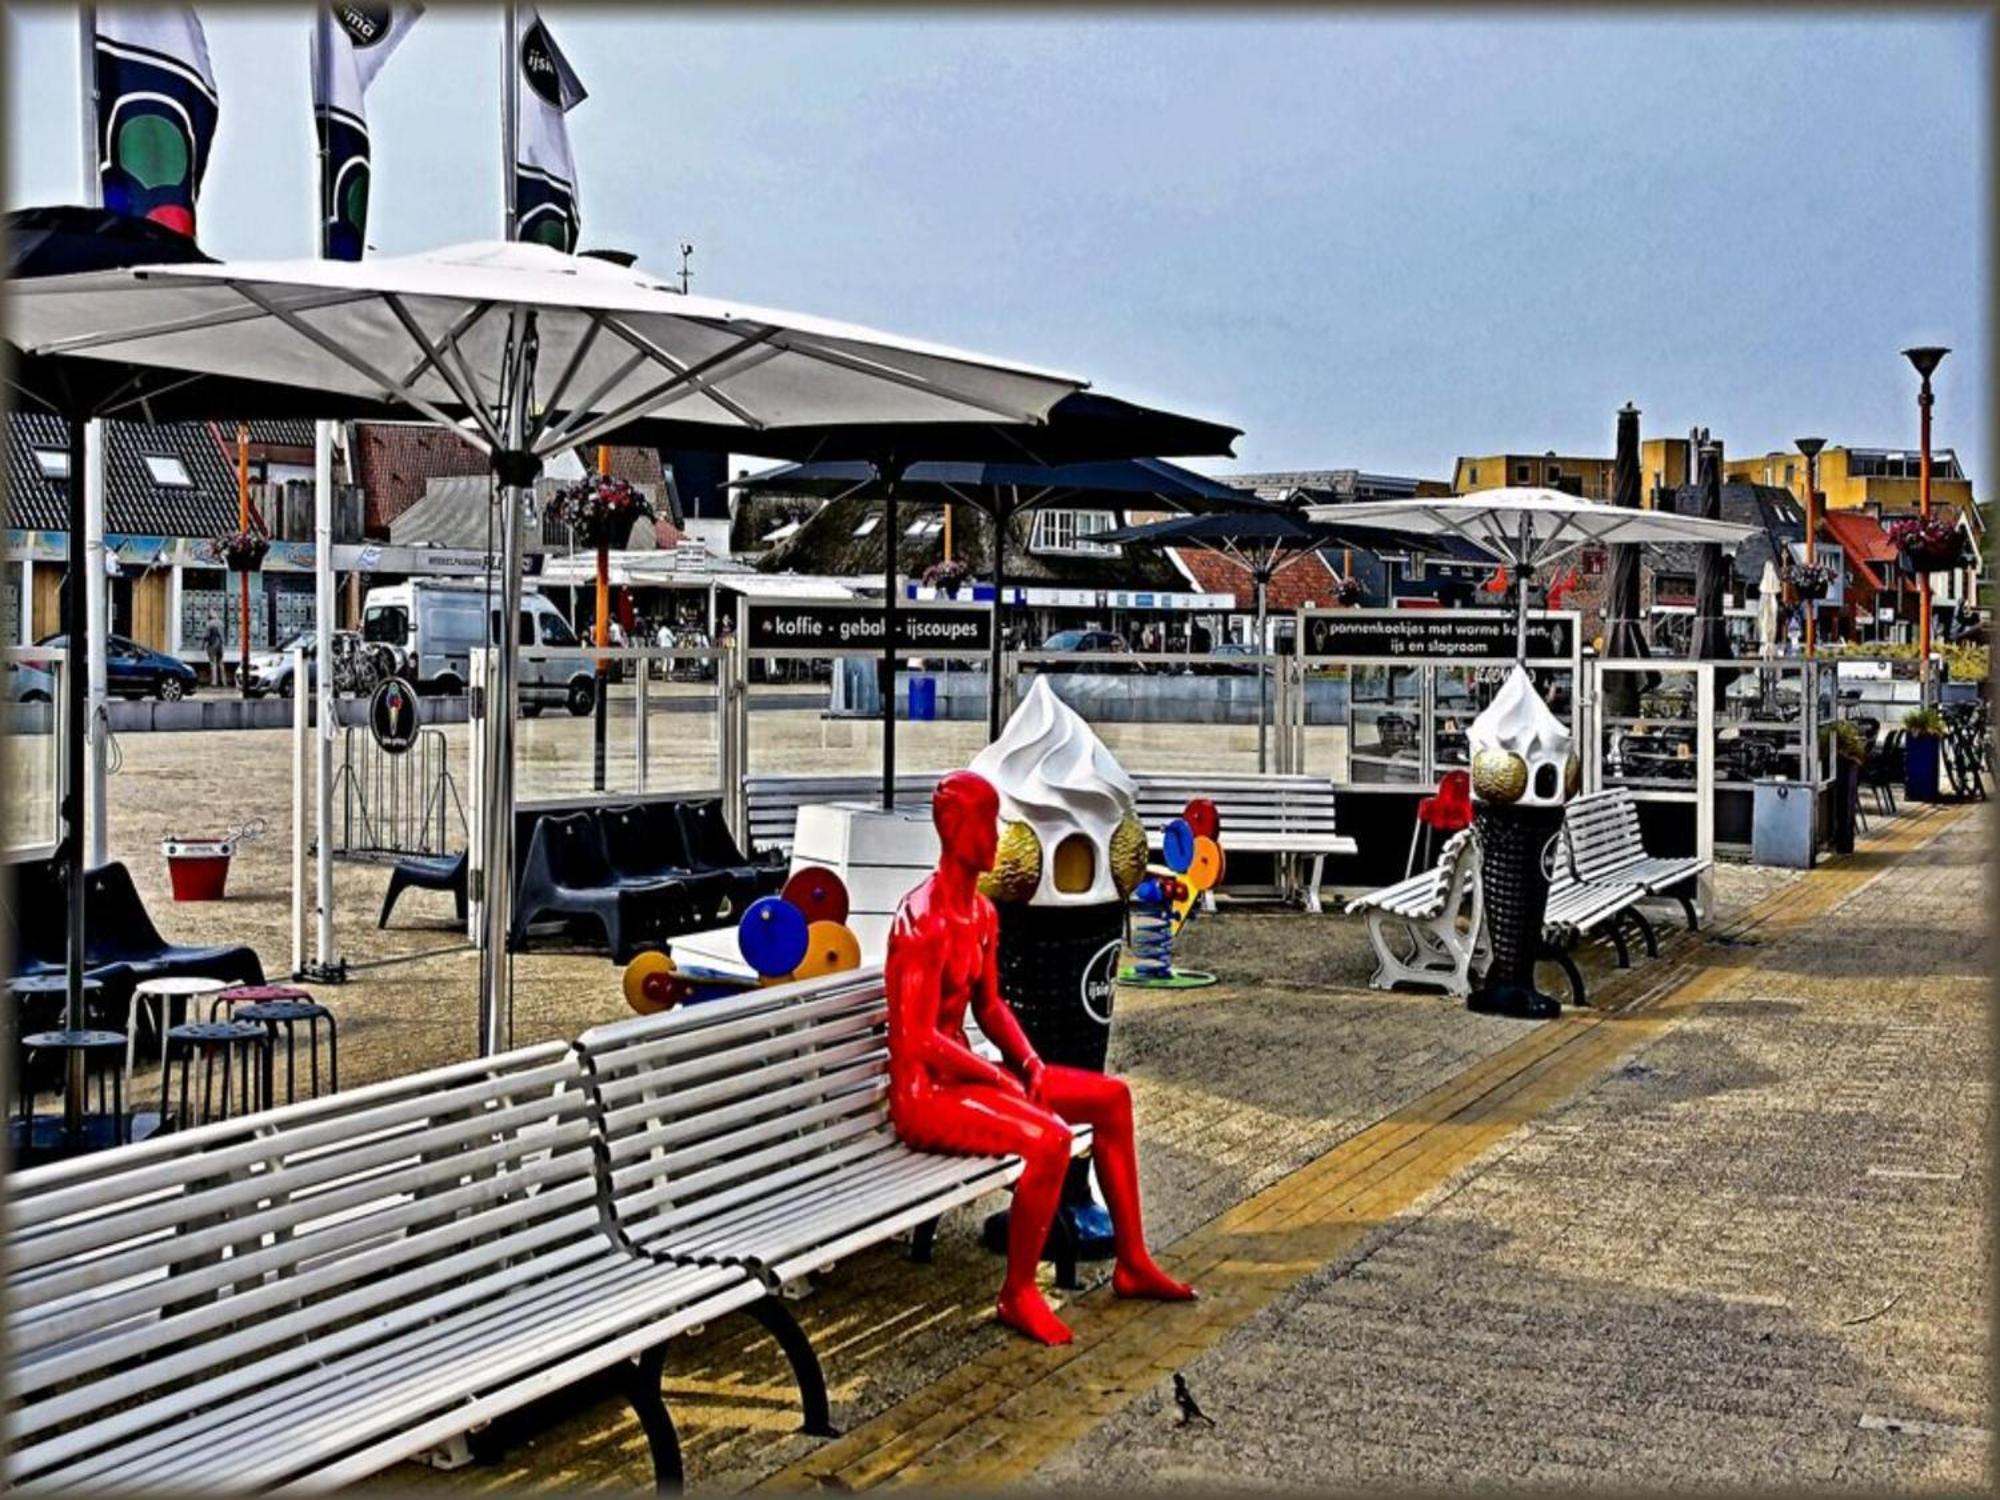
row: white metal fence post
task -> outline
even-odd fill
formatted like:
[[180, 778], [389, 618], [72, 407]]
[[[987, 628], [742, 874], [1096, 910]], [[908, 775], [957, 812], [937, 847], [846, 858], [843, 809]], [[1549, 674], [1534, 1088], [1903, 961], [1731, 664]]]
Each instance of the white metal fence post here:
[[[292, 823], [292, 973], [295, 978], [304, 974], [307, 960], [307, 875], [310, 814], [307, 796], [308, 780], [307, 763], [313, 744], [310, 725], [314, 695], [305, 690], [306, 677], [305, 649], [295, 644], [290, 654], [293, 689]], [[320, 836], [323, 844], [326, 837], [323, 827]]]
[[1704, 661], [1697, 668], [1697, 733], [1698, 739], [1696, 821], [1696, 855], [1708, 863], [1698, 878], [1698, 905], [1703, 912], [1712, 911], [1713, 888], [1715, 767], [1715, 691], [1714, 666]]

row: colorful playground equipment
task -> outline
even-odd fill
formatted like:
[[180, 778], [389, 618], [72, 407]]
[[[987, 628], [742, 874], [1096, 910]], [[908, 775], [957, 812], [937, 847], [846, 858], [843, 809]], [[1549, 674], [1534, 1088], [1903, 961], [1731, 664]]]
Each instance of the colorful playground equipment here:
[[1151, 864], [1132, 894], [1133, 916], [1129, 945], [1134, 961], [1120, 969], [1117, 980], [1123, 984], [1154, 988], [1197, 988], [1214, 984], [1217, 976], [1203, 971], [1178, 969], [1173, 962], [1173, 943], [1196, 910], [1201, 896], [1222, 881], [1225, 862], [1219, 836], [1219, 815], [1212, 800], [1196, 797], [1163, 830], [1164, 867]]
[[753, 988], [825, 976], [857, 968], [862, 960], [858, 938], [847, 924], [850, 897], [840, 877], [830, 870], [807, 866], [792, 873], [779, 895], [761, 897], [747, 906], [737, 928], [739, 951], [756, 976], [748, 978], [701, 967], [679, 965], [670, 954], [651, 949], [637, 954], [624, 971], [622, 987], [627, 1004], [639, 1014], [655, 1014], [681, 1005], [726, 997]]

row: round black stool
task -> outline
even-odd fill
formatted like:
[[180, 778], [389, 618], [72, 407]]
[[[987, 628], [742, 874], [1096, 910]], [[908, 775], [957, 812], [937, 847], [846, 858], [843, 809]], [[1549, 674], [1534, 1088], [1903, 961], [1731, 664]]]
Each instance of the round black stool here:
[[[31, 1033], [21, 1038], [25, 1077], [27, 1063], [38, 1053], [56, 1053], [64, 1059], [64, 1089], [68, 1090], [68, 1058], [82, 1055], [84, 1076], [83, 1113], [110, 1119], [113, 1144], [122, 1144], [129, 1138], [123, 1100], [123, 1054], [126, 1038], [120, 1033], [97, 1030], [57, 1030]], [[33, 1145], [35, 1137], [34, 1091], [24, 1084], [20, 1097], [20, 1125], [23, 1141]], [[89, 1082], [94, 1075], [96, 1086], [96, 1106], [94, 1112], [89, 1109]], [[65, 1124], [63, 1141], [67, 1145], [67, 1128]]]
[[[163, 1125], [171, 1117], [180, 1128], [243, 1115], [268, 1106], [269, 1034], [264, 1026], [246, 1021], [188, 1023], [167, 1029], [165, 1045], [169, 1074], [176, 1058], [180, 1065], [177, 1107], [169, 1114], [169, 1104], [175, 1093], [170, 1080], [162, 1089], [161, 1114]], [[189, 1110], [196, 1059], [202, 1064], [200, 1112], [191, 1118]]]
[[241, 1008], [281, 1001], [310, 1001], [311, 997], [306, 991], [289, 985], [268, 984], [264, 985], [235, 985], [218, 991], [208, 996], [208, 1021], [215, 1022], [226, 1011], [228, 1016], [234, 1017]]
[[282, 999], [242, 1005], [234, 1010], [236, 1020], [245, 1024], [260, 1024], [266, 1028], [264, 1090], [267, 1103], [275, 1105], [275, 1052], [281, 1026], [286, 1048], [287, 1104], [296, 1101], [296, 1028], [303, 1023], [308, 1031], [310, 1097], [317, 1098], [320, 1093], [319, 1034], [323, 1022], [327, 1033], [329, 1092], [338, 1092], [337, 1053], [337, 1024], [332, 1012], [324, 1005], [305, 999]]
[[[7, 982], [7, 1044], [17, 1063], [15, 1087], [29, 1094], [38, 1091], [27, 1085], [36, 1081], [42, 1091], [56, 1086], [57, 1077], [43, 1060], [40, 1080], [30, 1080], [22, 1041], [27, 1034], [66, 1029], [66, 978], [60, 973], [10, 978]], [[84, 1023], [87, 1027], [101, 1007], [102, 983], [93, 977], [83, 979]]]

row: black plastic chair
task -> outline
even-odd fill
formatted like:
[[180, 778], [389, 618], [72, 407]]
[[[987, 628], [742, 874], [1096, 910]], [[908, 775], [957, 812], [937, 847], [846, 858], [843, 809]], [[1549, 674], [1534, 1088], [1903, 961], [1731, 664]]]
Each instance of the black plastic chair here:
[[673, 805], [689, 857], [696, 871], [724, 873], [729, 879], [730, 915], [737, 916], [758, 896], [780, 892], [788, 875], [789, 861], [781, 850], [754, 851], [746, 856], [729, 830], [719, 799], [679, 802]]
[[1894, 729], [1885, 734], [1871, 752], [1863, 770], [1863, 782], [1875, 795], [1878, 808], [1891, 817], [1895, 814], [1894, 788], [1902, 782], [1905, 770], [1904, 745], [1906, 730]]
[[610, 866], [597, 822], [588, 812], [562, 816], [543, 816], [537, 821], [517, 891], [509, 946], [525, 948], [529, 926], [549, 914], [593, 920], [600, 926], [614, 961], [623, 963], [640, 948], [661, 940], [668, 932], [683, 930], [693, 913], [686, 885], [674, 880], [620, 881]]
[[715, 921], [730, 893], [731, 881], [728, 872], [696, 870], [672, 802], [605, 807], [598, 812], [609, 864], [620, 881], [637, 882], [670, 879], [682, 884], [688, 893], [691, 920], [705, 926]]
[[457, 922], [464, 925], [468, 914], [468, 852], [462, 851], [454, 856], [418, 857], [398, 861], [393, 868], [378, 921], [378, 929], [386, 927], [395, 904], [403, 891], [411, 888], [449, 892], [454, 896]]

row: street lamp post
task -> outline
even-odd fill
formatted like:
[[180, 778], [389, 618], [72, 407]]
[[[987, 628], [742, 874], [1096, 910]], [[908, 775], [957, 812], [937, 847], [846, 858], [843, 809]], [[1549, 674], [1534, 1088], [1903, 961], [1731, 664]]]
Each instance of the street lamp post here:
[[[1817, 457], [1824, 447], [1825, 439], [1817, 437], [1804, 437], [1796, 440], [1796, 445], [1805, 458], [1805, 516], [1804, 561], [1808, 568], [1816, 566], [1816, 534], [1818, 521], [1816, 479]], [[1804, 600], [1804, 651], [1808, 659], [1814, 658], [1816, 647], [1816, 623], [1818, 600]]]
[[[1927, 521], [1931, 513], [1931, 414], [1934, 401], [1931, 376], [1949, 350], [1943, 347], [1921, 346], [1901, 351], [1920, 375], [1919, 407], [1920, 419], [1920, 514]], [[1933, 697], [1930, 666], [1932, 631], [1932, 605], [1930, 575], [1919, 574], [1920, 608], [1919, 670], [1923, 704], [1928, 707]]]

